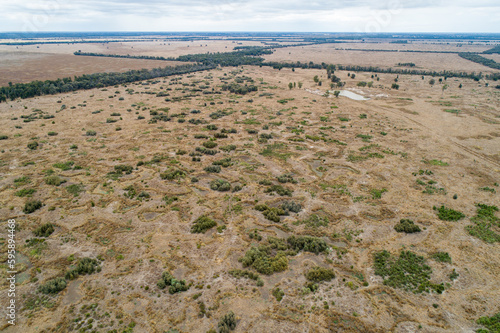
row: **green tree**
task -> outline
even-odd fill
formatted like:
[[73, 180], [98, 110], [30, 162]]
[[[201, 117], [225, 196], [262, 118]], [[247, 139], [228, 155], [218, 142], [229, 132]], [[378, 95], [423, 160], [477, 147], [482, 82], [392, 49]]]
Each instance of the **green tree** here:
[[291, 81], [288, 85], [288, 86], [290, 90], [293, 89], [293, 84]]
[[429, 83], [431, 86], [435, 84], [435, 79], [431, 79], [429, 82]]
[[316, 84], [320, 83], [319, 82], [319, 78], [318, 75], [315, 75], [313, 79]]

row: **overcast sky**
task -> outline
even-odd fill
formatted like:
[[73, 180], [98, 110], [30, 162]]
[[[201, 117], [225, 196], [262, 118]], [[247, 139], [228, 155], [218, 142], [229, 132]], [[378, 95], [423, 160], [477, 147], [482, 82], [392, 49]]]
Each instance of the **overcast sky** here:
[[228, 0], [88, 0], [0, 0], [0, 31], [273, 31], [326, 32], [500, 32], [500, 0], [344, 0]]

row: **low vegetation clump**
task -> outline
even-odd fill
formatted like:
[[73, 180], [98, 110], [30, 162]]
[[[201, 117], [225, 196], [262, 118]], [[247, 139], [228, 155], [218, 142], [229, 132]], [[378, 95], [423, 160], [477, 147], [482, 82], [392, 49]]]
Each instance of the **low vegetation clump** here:
[[178, 179], [182, 178], [186, 176], [186, 173], [183, 171], [178, 169], [174, 169], [174, 170], [167, 171], [160, 174], [160, 178], [163, 179], [171, 180]]
[[77, 184], [73, 184], [68, 186], [67, 185], [66, 189], [68, 193], [72, 194], [76, 197], [77, 196], [82, 192], [84, 187], [81, 185]]
[[270, 275], [276, 272], [280, 272], [286, 270], [288, 267], [288, 259], [285, 252], [281, 251], [274, 252], [276, 251], [270, 247], [272, 246], [265, 245], [261, 245], [257, 247], [251, 247], [239, 261], [243, 264], [243, 267], [251, 267], [261, 274]]
[[38, 291], [44, 294], [56, 294], [66, 288], [67, 284], [66, 280], [62, 277], [59, 277], [49, 280], [44, 284], [40, 286], [39, 285]]
[[68, 161], [66, 162], [62, 162], [56, 163], [52, 166], [54, 167], [62, 170], [63, 171], [71, 170], [72, 166], [73, 168], [74, 162], [72, 161]]
[[225, 180], [219, 179], [218, 179], [210, 182], [210, 188], [213, 190], [223, 192], [231, 190], [231, 184]]
[[126, 175], [131, 174], [133, 170], [133, 167], [130, 165], [117, 165], [115, 166], [114, 167], [114, 171], [112, 171], [108, 173], [108, 177], [114, 180], [115, 180], [121, 177], [125, 174]]
[[231, 158], [225, 158], [223, 159], [212, 162], [214, 163], [211, 164], [223, 167], [228, 167], [234, 164], [231, 162]]
[[500, 312], [497, 313], [490, 317], [486, 316], [480, 317], [476, 322], [476, 323], [485, 327], [487, 328], [485, 329], [480, 329], [475, 332], [478, 333], [499, 333], [500, 331]]
[[466, 226], [466, 230], [470, 233], [469, 234], [482, 240], [488, 243], [500, 242], [500, 234], [494, 230], [499, 230], [500, 226], [500, 218], [496, 217], [494, 213], [498, 211], [498, 207], [481, 204], [476, 204], [477, 209], [476, 216], [472, 217], [471, 222], [475, 223], [472, 225]]
[[208, 149], [215, 148], [217, 145], [217, 143], [213, 141], [206, 141], [208, 142], [204, 142], [203, 145], [206, 148], [210, 148]]
[[318, 266], [316, 266], [307, 271], [305, 274], [306, 279], [313, 282], [331, 281], [335, 276], [335, 272], [331, 269], [325, 268]]
[[195, 220], [193, 225], [191, 228], [191, 232], [194, 233], [204, 233], [208, 230], [217, 225], [217, 223], [213, 220], [208, 217], [203, 215], [204, 216], [201, 216]]
[[435, 252], [437, 253], [433, 253], [430, 257], [435, 260], [439, 262], [443, 262], [450, 263], [452, 262], [451, 256], [446, 252]]
[[290, 213], [288, 212], [298, 213], [302, 210], [302, 206], [294, 201], [286, 201], [282, 203], [281, 208], [282, 209], [285, 211], [285, 215], [287, 215]]
[[272, 194], [275, 193], [276, 193], [281, 196], [292, 196], [293, 190], [286, 188], [280, 185], [271, 185], [263, 192]]
[[372, 198], [375, 199], [379, 199], [381, 198], [383, 193], [387, 192], [387, 189], [383, 188], [381, 189], [374, 189], [370, 190], [371, 195], [372, 193]]
[[401, 219], [399, 223], [395, 225], [394, 229], [398, 232], [412, 233], [421, 232], [421, 230], [419, 226], [414, 224], [415, 223], [411, 220], [407, 219]]
[[317, 254], [323, 252], [327, 252], [329, 247], [323, 239], [311, 236], [296, 236], [298, 237], [292, 235], [286, 240], [290, 248], [296, 251], [304, 251], [311, 252]]
[[203, 169], [207, 172], [212, 173], [220, 173], [221, 169], [221, 166], [217, 165], [211, 165], [206, 167]]
[[196, 151], [206, 155], [214, 155], [218, 153], [218, 151], [213, 149], [208, 149], [204, 147], [196, 147], [195, 150]]
[[225, 152], [229, 152], [237, 149], [236, 145], [227, 145], [225, 146], [221, 146], [220, 149]]
[[45, 178], [45, 180], [46, 184], [56, 186], [62, 185], [61, 184], [66, 182], [67, 181], [63, 179], [56, 175], [52, 175]]
[[446, 207], [442, 205], [442, 206], [438, 208], [435, 205], [432, 209], [437, 210], [438, 214], [438, 218], [441, 220], [448, 221], [457, 221], [465, 217], [466, 216], [462, 213]]
[[66, 272], [65, 279], [72, 280], [76, 278], [80, 275], [88, 275], [92, 274], [96, 272], [100, 272], [101, 270], [100, 264], [98, 260], [86, 257], [79, 259], [75, 267], [71, 268], [70, 270]]
[[432, 270], [429, 266], [425, 264], [425, 259], [421, 256], [419, 256], [410, 251], [401, 251], [399, 257], [394, 256], [385, 250], [378, 252], [374, 254], [374, 264], [375, 274], [380, 276], [384, 279], [383, 284], [394, 288], [398, 288], [417, 293], [434, 291], [440, 294], [445, 290], [443, 284], [434, 284], [430, 282], [430, 278]]
[[252, 272], [247, 270], [233, 269], [228, 272], [230, 275], [238, 279], [243, 278], [241, 277], [247, 278], [253, 280], [257, 282], [257, 286], [263, 286], [264, 284], [263, 280], [262, 280], [258, 274]]
[[34, 141], [32, 142], [31, 142], [27, 144], [27, 148], [29, 148], [31, 150], [35, 150], [37, 149], [39, 145], [38, 142]]
[[313, 214], [303, 220], [298, 220], [292, 224], [297, 225], [299, 225], [304, 224], [307, 228], [311, 228], [315, 229], [319, 227], [327, 227], [330, 221], [327, 217], [322, 217], [316, 214]]
[[97, 132], [94, 130], [87, 130], [86, 132], [86, 136], [96, 136]]
[[26, 214], [34, 213], [33, 212], [39, 209], [43, 206], [42, 202], [38, 200], [33, 200], [26, 202], [24, 207], [22, 211]]
[[280, 222], [280, 216], [281, 216], [285, 215], [285, 211], [283, 209], [274, 207], [270, 207], [264, 204], [260, 204], [255, 206], [255, 210], [261, 211], [265, 218], [271, 221], [276, 223]]
[[284, 293], [280, 288], [276, 288], [272, 290], [272, 294], [276, 299], [279, 303], [282, 300], [285, 294]]
[[163, 272], [161, 277], [157, 284], [157, 286], [161, 289], [165, 289], [168, 285], [169, 289], [168, 290], [170, 294], [173, 294], [189, 290], [189, 286], [187, 285], [185, 280], [179, 280], [175, 279], [171, 273], [167, 271], [166, 271], [164, 272]]
[[47, 223], [40, 226], [33, 231], [34, 235], [38, 237], [47, 237], [51, 235], [55, 230], [54, 225], [51, 223]]
[[235, 314], [231, 311], [225, 315], [220, 319], [218, 323], [219, 333], [228, 333], [236, 328], [237, 323], [236, 320]]
[[282, 175], [277, 177], [277, 180], [281, 183], [290, 183], [295, 184], [298, 182], [293, 178], [292, 174], [284, 174]]
[[37, 191], [34, 189], [21, 189], [15, 193], [16, 196], [21, 197], [30, 197]]

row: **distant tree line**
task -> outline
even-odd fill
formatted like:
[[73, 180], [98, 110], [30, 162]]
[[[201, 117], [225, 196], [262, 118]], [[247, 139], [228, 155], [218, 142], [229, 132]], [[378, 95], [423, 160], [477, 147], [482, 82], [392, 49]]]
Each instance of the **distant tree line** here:
[[492, 59], [486, 58], [474, 53], [467, 52], [465, 53], [459, 53], [458, 55], [463, 58], [470, 61], [481, 64], [488, 67], [496, 69], [500, 69], [500, 63], [498, 63]]
[[215, 68], [213, 65], [195, 64], [189, 65], [190, 64], [173, 67], [168, 66], [161, 68], [133, 70], [122, 73], [100, 73], [78, 76], [73, 79], [69, 78], [41, 81], [35, 81], [28, 83], [19, 83], [15, 84], [9, 83], [9, 86], [4, 87], [0, 87], [0, 103], [9, 100], [13, 100], [17, 98], [27, 98], [44, 95], [96, 88], [101, 88], [126, 83], [151, 79], [155, 78], [189, 73], [208, 70]]
[[495, 53], [500, 54], [500, 45], [498, 45], [496, 46], [491, 49], [487, 50], [481, 53], [486, 54], [493, 54]]

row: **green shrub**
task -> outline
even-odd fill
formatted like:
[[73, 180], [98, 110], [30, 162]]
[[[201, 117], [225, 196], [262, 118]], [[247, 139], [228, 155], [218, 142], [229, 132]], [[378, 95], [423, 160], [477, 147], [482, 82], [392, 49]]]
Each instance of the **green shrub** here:
[[207, 148], [211, 148], [209, 149], [216, 147], [217, 145], [217, 143], [213, 141], [207, 141], [203, 143], [203, 146]]
[[247, 270], [233, 269], [228, 272], [230, 275], [238, 279], [242, 277], [247, 278], [253, 280], [257, 282], [257, 286], [262, 286], [264, 283], [258, 274], [252, 272]]
[[295, 184], [298, 182], [293, 178], [292, 174], [284, 174], [282, 175], [277, 177], [277, 180], [281, 183], [291, 183]]
[[285, 211], [285, 215], [288, 215], [288, 212], [298, 213], [299, 212], [302, 210], [302, 206], [299, 204], [293, 201], [286, 201], [282, 203], [281, 208]]
[[281, 196], [292, 196], [293, 190], [286, 188], [280, 185], [271, 185], [271, 186], [267, 188], [264, 192], [267, 193], [276, 193]]
[[231, 162], [231, 158], [225, 158], [217, 161], [215, 161], [211, 164], [224, 167], [228, 167], [234, 164]]
[[8, 139], [8, 136], [6, 135], [0, 135], [0, 140], [4, 140]]
[[25, 214], [29, 214], [39, 209], [43, 206], [40, 200], [33, 200], [33, 201], [29, 201], [25, 203], [25, 208], [24, 206], [23, 211]]
[[206, 216], [202, 215], [194, 221], [194, 223], [191, 228], [191, 232], [194, 233], [204, 233], [208, 230], [217, 225], [217, 223], [213, 220]]
[[21, 197], [30, 197], [37, 191], [34, 189], [21, 189], [15, 193], [16, 196]]
[[86, 132], [86, 136], [96, 136], [96, 134], [97, 134], [95, 130], [87, 130]]
[[66, 171], [71, 169], [74, 164], [74, 162], [73, 161], [69, 161], [67, 162], [60, 162], [53, 165], [53, 167], [61, 169], [62, 171]]
[[481, 204], [476, 204], [477, 209], [476, 216], [472, 217], [471, 220], [474, 224], [466, 227], [466, 229], [469, 233], [469, 234], [482, 240], [488, 243], [500, 242], [500, 234], [499, 234], [493, 230], [500, 228], [500, 219], [494, 215], [498, 211], [498, 207]]
[[499, 333], [500, 331], [500, 312], [497, 313], [490, 317], [485, 316], [481, 317], [477, 320], [477, 324], [485, 326], [488, 330], [488, 331], [482, 329], [475, 332], [485, 333], [489, 332], [494, 333]]
[[47, 237], [51, 235], [54, 231], [54, 225], [50, 223], [47, 223], [40, 226], [33, 231], [34, 235], [38, 237]]
[[258, 246], [260, 247], [251, 247], [239, 261], [243, 264], [243, 267], [251, 267], [255, 269], [258, 273], [269, 275], [275, 272], [280, 272], [286, 270], [288, 266], [288, 260], [285, 253], [279, 250], [276, 255], [273, 256], [271, 252], [271, 247], [263, 245]]
[[170, 294], [174, 294], [180, 292], [186, 291], [190, 288], [186, 284], [186, 280], [178, 280], [174, 278], [172, 274], [169, 273], [171, 272], [166, 271], [164, 272], [163, 272], [161, 277], [157, 284], [157, 286], [161, 289], [165, 289], [168, 285], [169, 287], [169, 292]]
[[280, 216], [285, 215], [285, 211], [283, 209], [274, 207], [270, 207], [266, 205], [262, 204], [260, 204], [255, 206], [255, 210], [261, 211], [265, 218], [269, 220], [277, 223], [280, 222]]
[[77, 265], [66, 272], [65, 277], [66, 279], [71, 280], [75, 279], [80, 275], [92, 274], [96, 272], [100, 272], [101, 270], [100, 264], [98, 260], [86, 257], [85, 257], [78, 260]]
[[417, 293], [426, 292], [433, 290], [440, 294], [445, 290], [443, 284], [434, 284], [430, 282], [430, 278], [432, 270], [429, 266], [425, 264], [425, 259], [417, 255], [410, 251], [401, 251], [399, 258], [394, 256], [385, 250], [374, 253], [374, 261], [375, 274], [381, 276], [384, 280], [384, 284], [395, 288], [399, 288]]
[[43, 293], [44, 294], [55, 294], [65, 289], [67, 285], [67, 284], [66, 280], [62, 277], [58, 277], [47, 281], [46, 283], [38, 287], [39, 292]]
[[62, 185], [61, 184], [66, 182], [67, 181], [63, 179], [56, 175], [52, 175], [45, 178], [45, 180], [46, 184], [56, 186]]
[[178, 169], [174, 169], [174, 170], [164, 172], [160, 174], [160, 178], [163, 179], [171, 180], [183, 178], [187, 175], [186, 174], [184, 171]]
[[28, 142], [27, 147], [32, 150], [36, 150], [37, 149], [39, 145], [38, 142], [34, 141], [29, 143]]
[[231, 184], [225, 180], [219, 179], [218, 179], [210, 182], [210, 188], [213, 190], [220, 191], [222, 192], [231, 190]]
[[296, 225], [305, 224], [307, 228], [311, 228], [315, 229], [319, 227], [327, 227], [330, 221], [327, 217], [322, 217], [316, 214], [313, 214], [303, 220], [298, 220], [292, 224]]
[[222, 168], [218, 165], [211, 165], [206, 167], [203, 169], [207, 172], [212, 173], [220, 173], [221, 169]]
[[452, 260], [450, 256], [449, 253], [445, 252], [435, 252], [437, 253], [433, 253], [430, 257], [434, 259], [439, 262], [443, 262], [450, 263], [452, 262]]
[[24, 185], [25, 185], [31, 182], [30, 178], [26, 176], [24, 176], [14, 179], [14, 185], [17, 187]]
[[381, 198], [383, 193], [387, 192], [387, 189], [384, 188], [379, 190], [378, 189], [374, 189], [370, 190], [371, 195], [372, 193], [372, 198], [375, 199], [379, 199]]
[[48, 136], [56, 136], [59, 134], [57, 132], [51, 131], [49, 133], [48, 131]]
[[462, 213], [458, 211], [456, 211], [452, 209], [447, 208], [443, 205], [439, 208], [433, 207], [433, 209], [438, 211], [438, 217], [440, 220], [449, 221], [457, 221], [465, 217], [466, 216]]
[[324, 268], [319, 266], [316, 266], [307, 271], [305, 275], [306, 279], [313, 282], [331, 281], [334, 277], [335, 279], [335, 274], [333, 270], [331, 269]]
[[74, 195], [75, 197], [79, 195], [83, 190], [83, 185], [73, 184], [66, 187], [67, 192]]
[[234, 330], [237, 324], [235, 314], [231, 311], [225, 315], [220, 319], [218, 323], [219, 333], [228, 333], [233, 330]]
[[237, 149], [236, 145], [227, 145], [225, 146], [220, 147], [221, 150], [227, 152], [229, 152]]
[[413, 221], [408, 219], [401, 219], [400, 221], [394, 228], [397, 232], [414, 233], [422, 231], [418, 225], [415, 225]]
[[276, 299], [279, 303], [280, 302], [285, 294], [284, 293], [280, 288], [276, 288], [272, 290], [272, 294]]
[[317, 254], [328, 251], [328, 246], [323, 239], [311, 236], [301, 236], [295, 237], [297, 236], [291, 235], [287, 240], [289, 247], [297, 251], [304, 251], [311, 252]]

